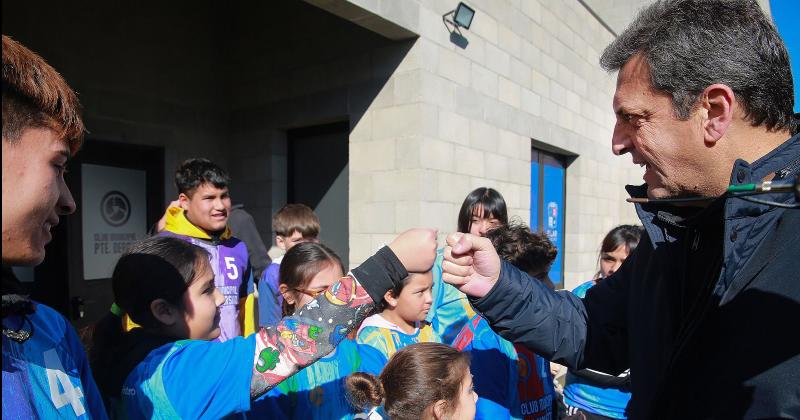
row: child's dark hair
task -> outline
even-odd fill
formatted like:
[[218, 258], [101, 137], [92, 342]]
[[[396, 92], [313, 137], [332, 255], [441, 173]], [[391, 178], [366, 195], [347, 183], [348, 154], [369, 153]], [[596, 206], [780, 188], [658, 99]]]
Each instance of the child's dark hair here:
[[[602, 257], [602, 253], [608, 253], [612, 252], [621, 246], [623, 246], [629, 254], [635, 250], [640, 240], [643, 230], [642, 226], [636, 225], [620, 225], [608, 231], [601, 244], [600, 254], [598, 257], [598, 261]], [[599, 269], [595, 277], [599, 278], [603, 275]]]
[[465, 198], [458, 215], [458, 231], [464, 233], [469, 233], [471, 225], [474, 210], [476, 206], [482, 205], [483, 209], [482, 217], [486, 218], [491, 215], [500, 221], [503, 225], [508, 223], [508, 215], [505, 201], [499, 192], [491, 188], [482, 187], [474, 190]]
[[528, 226], [520, 223], [514, 223], [498, 227], [487, 232], [486, 237], [491, 241], [499, 256], [526, 273], [543, 273], [557, 257], [558, 250], [545, 234], [532, 232]]
[[[204, 260], [208, 261], [208, 253], [203, 249], [178, 238], [163, 236], [155, 236], [133, 244], [129, 250], [121, 256], [115, 267], [112, 277], [112, 286], [115, 305], [135, 322], [145, 329], [157, 328], [161, 325], [151, 312], [150, 305], [155, 299], [163, 299], [178, 307], [183, 308], [183, 296], [194, 279]], [[122, 342], [124, 333], [122, 326], [121, 314], [110, 312], [95, 325], [89, 355], [91, 366], [103, 395], [120, 390], [109, 390], [109, 373], [119, 357], [113, 349]]]
[[226, 171], [216, 164], [205, 158], [192, 158], [184, 161], [177, 169], [175, 175], [175, 184], [178, 192], [191, 196], [199, 186], [206, 183], [210, 183], [215, 187], [221, 189], [227, 188], [230, 182], [230, 178]]
[[286, 205], [276, 212], [272, 219], [272, 228], [276, 235], [287, 237], [292, 235], [294, 231], [298, 231], [305, 238], [315, 238], [319, 235], [320, 229], [320, 222], [318, 217], [311, 208], [303, 204], [295, 203]]
[[[296, 245], [289, 250], [284, 256], [279, 268], [279, 278], [280, 284], [284, 284], [291, 290], [298, 290], [306, 287], [314, 276], [325, 268], [330, 265], [337, 265], [344, 272], [344, 266], [339, 256], [332, 250], [328, 247], [320, 243], [310, 242], [304, 242]], [[284, 316], [290, 315], [295, 312], [295, 305], [289, 303], [284, 298], [282, 309]]]
[[351, 403], [360, 410], [383, 405], [391, 420], [416, 420], [422, 418], [425, 411], [433, 404], [440, 400], [447, 402], [445, 413], [452, 413], [456, 408], [463, 379], [469, 371], [469, 356], [449, 346], [439, 343], [424, 342], [407, 346], [398, 351], [388, 362], [379, 376], [363, 373], [354, 373], [346, 379], [347, 394]]
[[608, 232], [604, 238], [601, 245], [601, 252], [612, 252], [620, 246], [624, 246], [628, 253], [633, 252], [638, 245], [642, 232], [642, 227], [638, 225], [619, 225]]

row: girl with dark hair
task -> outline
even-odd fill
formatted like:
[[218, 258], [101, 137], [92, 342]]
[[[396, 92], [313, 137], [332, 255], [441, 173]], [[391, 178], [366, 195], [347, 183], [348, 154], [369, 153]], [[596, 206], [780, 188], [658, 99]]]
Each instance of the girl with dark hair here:
[[378, 376], [364, 373], [356, 373], [347, 378], [348, 393], [353, 404], [360, 408], [371, 411], [364, 417], [371, 420], [386, 418], [393, 420], [438, 420], [442, 419], [471, 420], [475, 418], [475, 404], [477, 396], [472, 387], [472, 379], [469, 368], [469, 356], [444, 344], [434, 343], [419, 343], [407, 346], [396, 353]]
[[[384, 292], [407, 275], [406, 269], [421, 270], [432, 265], [435, 246], [434, 231], [419, 229], [406, 232], [368, 259], [350, 275], [343, 277], [292, 316], [284, 317], [277, 325], [263, 328], [248, 337], [235, 337], [224, 342], [212, 342], [219, 334], [220, 307], [226, 299], [215, 286], [210, 256], [205, 250], [180, 239], [169, 237], [153, 237], [137, 243], [117, 262], [112, 279], [115, 302], [110, 313], [95, 328], [91, 360], [98, 384], [112, 414], [122, 418], [162, 417], [167, 418], [218, 418], [250, 410], [251, 402], [299, 370], [331, 352], [382, 300]], [[125, 312], [140, 326], [127, 333], [122, 332], [121, 317]]]
[[[629, 391], [630, 371], [625, 372], [619, 376], [615, 376], [587, 369], [577, 371], [570, 369], [567, 374], [564, 392], [564, 402], [567, 407], [567, 414], [574, 415], [580, 413], [587, 419], [626, 419], [625, 411], [631, 396]], [[642, 234], [642, 227], [634, 225], [620, 225], [609, 231], [602, 241], [599, 258], [599, 270], [594, 279], [580, 285], [572, 292], [582, 299], [591, 287], [616, 272], [624, 261], [636, 248]]]
[[[352, 419], [355, 411], [348, 402], [345, 393], [345, 378], [358, 370], [361, 361], [356, 344], [350, 338], [342, 340], [332, 353], [326, 356], [292, 376], [268, 393], [266, 398], [253, 402], [253, 418], [263, 417], [275, 418], [275, 411], [269, 411], [275, 402], [288, 419]], [[295, 245], [284, 255], [279, 271], [279, 290], [283, 297], [283, 317], [289, 316], [310, 303], [337, 281], [344, 276], [344, 268], [340, 258], [328, 246], [315, 242], [306, 242]]]
[[[433, 304], [426, 320], [445, 344], [452, 344], [459, 332], [475, 314], [465, 295], [451, 285], [441, 282], [442, 264], [441, 249], [433, 269]], [[507, 206], [501, 194], [492, 188], [480, 187], [469, 193], [463, 202], [458, 215], [458, 231], [483, 237], [491, 229], [508, 224]]]
[[471, 192], [465, 199], [459, 212], [458, 221], [458, 231], [464, 233], [469, 233], [479, 236], [485, 236], [486, 232], [494, 228], [508, 223], [508, 218], [507, 209], [505, 201], [500, 193], [492, 188], [480, 187]]

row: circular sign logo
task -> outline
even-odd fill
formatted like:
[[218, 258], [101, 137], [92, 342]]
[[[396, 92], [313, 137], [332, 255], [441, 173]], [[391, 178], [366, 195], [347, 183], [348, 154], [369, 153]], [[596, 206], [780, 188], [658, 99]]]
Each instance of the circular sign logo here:
[[112, 226], [117, 227], [123, 225], [129, 220], [131, 212], [130, 200], [121, 192], [117, 191], [110, 191], [104, 195], [101, 201], [100, 208], [101, 215], [105, 222]]

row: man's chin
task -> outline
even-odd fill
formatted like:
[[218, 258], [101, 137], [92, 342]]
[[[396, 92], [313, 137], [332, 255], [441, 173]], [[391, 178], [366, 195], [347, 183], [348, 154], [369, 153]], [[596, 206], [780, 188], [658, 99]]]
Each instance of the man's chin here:
[[662, 199], [673, 198], [677, 197], [681, 195], [679, 192], [668, 189], [662, 185], [653, 185], [647, 184], [647, 197], [650, 199]]
[[45, 257], [45, 252], [43, 248], [35, 251], [30, 249], [23, 253], [16, 255], [8, 255], [8, 253], [4, 252], [2, 258], [3, 265], [10, 266], [36, 266], [42, 263]]

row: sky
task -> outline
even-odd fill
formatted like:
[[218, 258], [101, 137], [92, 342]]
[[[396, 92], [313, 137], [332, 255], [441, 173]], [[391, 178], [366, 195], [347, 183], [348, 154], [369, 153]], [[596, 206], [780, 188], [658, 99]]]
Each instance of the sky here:
[[794, 98], [795, 96], [794, 113], [800, 112], [800, 24], [800, 1], [796, 0], [770, 0], [771, 14], [780, 34], [786, 44], [789, 53], [791, 64], [794, 83]]

